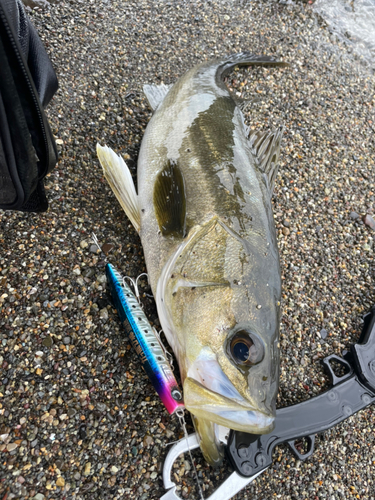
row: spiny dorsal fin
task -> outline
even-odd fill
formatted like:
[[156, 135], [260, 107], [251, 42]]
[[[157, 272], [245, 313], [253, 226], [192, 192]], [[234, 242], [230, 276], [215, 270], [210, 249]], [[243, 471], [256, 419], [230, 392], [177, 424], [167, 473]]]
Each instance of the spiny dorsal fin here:
[[155, 111], [167, 94], [172, 86], [172, 84], [168, 85], [163, 84], [159, 85], [147, 85], [147, 84], [143, 86], [143, 91], [152, 110]]
[[243, 114], [246, 114], [252, 106], [258, 104], [260, 101], [260, 99], [256, 97], [252, 98], [243, 98], [235, 97], [234, 99], [237, 105]]
[[270, 196], [272, 196], [275, 181], [278, 169], [278, 163], [280, 151], [280, 147], [283, 131], [283, 127], [278, 128], [267, 132], [254, 132], [249, 138], [250, 143], [252, 150], [258, 161], [258, 166], [263, 173], [267, 176], [270, 192]]
[[122, 157], [114, 153], [112, 149], [106, 146], [103, 147], [97, 144], [97, 154], [105, 176], [111, 188], [137, 232], [139, 233], [140, 229], [140, 210], [138, 198], [130, 171]]
[[153, 195], [154, 208], [160, 231], [165, 236], [185, 237], [186, 202], [184, 180], [181, 171], [176, 162], [169, 160], [167, 164], [157, 177], [155, 183]]

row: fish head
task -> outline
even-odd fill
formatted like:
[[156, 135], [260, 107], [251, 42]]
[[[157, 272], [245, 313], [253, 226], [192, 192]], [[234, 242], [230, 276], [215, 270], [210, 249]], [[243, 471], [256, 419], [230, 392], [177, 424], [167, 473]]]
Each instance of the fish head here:
[[[189, 240], [171, 260], [163, 279], [162, 307], [161, 322], [178, 360], [183, 384], [185, 407], [196, 417], [236, 430], [257, 434], [270, 432], [274, 425], [276, 396], [278, 389], [279, 367], [279, 353], [278, 344], [280, 305], [280, 274], [278, 264], [278, 255], [264, 264], [262, 258], [265, 252], [259, 250], [262, 240], [255, 246], [258, 250], [254, 253], [241, 238], [231, 232], [217, 219]], [[270, 263], [274, 263], [274, 269], [270, 270]]]

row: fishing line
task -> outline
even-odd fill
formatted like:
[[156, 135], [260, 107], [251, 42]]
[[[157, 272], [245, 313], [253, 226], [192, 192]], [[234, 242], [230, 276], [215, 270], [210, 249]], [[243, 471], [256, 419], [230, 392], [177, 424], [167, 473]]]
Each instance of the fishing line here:
[[175, 412], [179, 420], [181, 426], [183, 430], [184, 436], [186, 440], [188, 451], [190, 456], [190, 460], [193, 467], [194, 472], [197, 485], [201, 500], [205, 500], [203, 494], [199, 480], [197, 470], [194, 463], [191, 451], [189, 445], [188, 437], [189, 437], [186, 426], [186, 422], [184, 416], [184, 411], [183, 409], [179, 409]]

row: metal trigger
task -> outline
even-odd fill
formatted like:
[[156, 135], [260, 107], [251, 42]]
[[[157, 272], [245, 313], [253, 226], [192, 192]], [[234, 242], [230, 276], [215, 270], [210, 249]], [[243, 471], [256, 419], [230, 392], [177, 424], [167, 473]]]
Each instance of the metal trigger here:
[[[193, 450], [199, 447], [199, 440], [195, 432], [187, 437], [184, 437], [172, 446], [165, 460], [163, 470], [163, 481], [165, 489], [169, 490], [159, 500], [181, 500], [176, 491], [176, 485], [171, 479], [171, 475], [174, 462], [175, 462], [180, 454]], [[205, 500], [229, 500], [237, 493], [248, 485], [257, 477], [267, 469], [264, 469], [250, 477], [244, 477], [235, 472], [233, 472], [221, 486]]]

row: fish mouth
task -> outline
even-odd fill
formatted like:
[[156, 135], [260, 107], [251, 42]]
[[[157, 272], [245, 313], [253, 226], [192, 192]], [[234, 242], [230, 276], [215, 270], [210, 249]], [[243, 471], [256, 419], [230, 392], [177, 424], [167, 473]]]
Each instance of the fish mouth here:
[[275, 415], [269, 412], [263, 404], [256, 404], [245, 399], [237, 390], [222, 370], [214, 354], [209, 350], [197, 359], [189, 369], [183, 385], [185, 407], [195, 416], [234, 430], [255, 434], [264, 434], [270, 432], [274, 426]]

